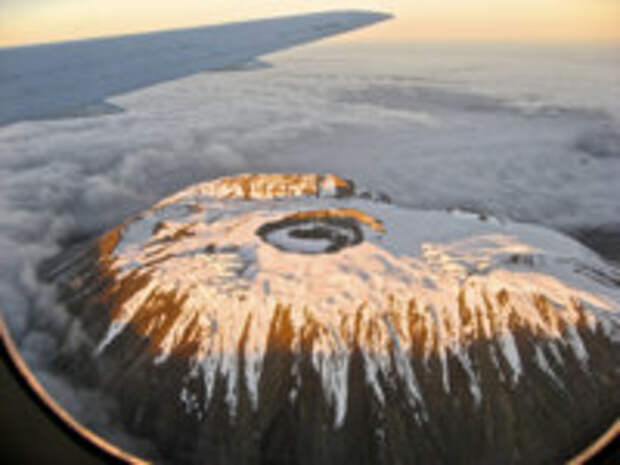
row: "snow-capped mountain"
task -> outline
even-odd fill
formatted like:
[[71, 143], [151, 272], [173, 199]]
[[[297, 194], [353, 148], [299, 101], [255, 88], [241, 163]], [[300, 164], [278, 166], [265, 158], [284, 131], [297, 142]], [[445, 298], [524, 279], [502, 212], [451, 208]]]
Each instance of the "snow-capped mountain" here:
[[44, 276], [57, 286], [58, 301], [72, 315], [62, 349], [54, 364], [56, 371], [76, 385], [99, 389], [117, 401], [122, 424], [133, 435], [151, 440], [165, 459], [174, 463], [403, 463], [535, 463], [566, 459], [589, 443], [613, 421], [620, 409], [620, 294], [618, 270], [575, 241], [559, 233], [533, 225], [509, 223], [473, 213], [411, 210], [356, 191], [354, 184], [333, 175], [240, 175], [191, 186], [101, 236], [94, 244], [61, 254], [45, 267]]

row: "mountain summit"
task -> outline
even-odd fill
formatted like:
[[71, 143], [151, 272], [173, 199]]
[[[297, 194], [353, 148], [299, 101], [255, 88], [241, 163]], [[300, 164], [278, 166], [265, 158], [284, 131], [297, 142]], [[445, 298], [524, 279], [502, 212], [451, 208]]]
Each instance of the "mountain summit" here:
[[165, 462], [195, 464], [246, 463], [354, 464], [433, 463], [543, 463], [568, 459], [600, 434], [620, 412], [620, 294], [617, 271], [573, 239], [537, 226], [505, 222], [465, 212], [423, 211], [400, 207], [356, 191], [353, 183], [332, 175], [270, 174], [223, 178], [189, 187], [115, 228], [84, 249], [60, 255], [46, 273], [73, 322], [53, 367], [75, 386], [96, 387], [116, 402], [119, 422], [131, 435], [152, 440]]

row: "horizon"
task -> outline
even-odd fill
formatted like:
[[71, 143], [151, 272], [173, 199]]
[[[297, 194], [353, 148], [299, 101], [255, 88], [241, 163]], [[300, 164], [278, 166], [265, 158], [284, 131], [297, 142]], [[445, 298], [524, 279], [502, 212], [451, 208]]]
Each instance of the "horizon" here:
[[394, 14], [393, 20], [331, 39], [331, 43], [366, 43], [370, 42], [391, 43], [453, 42], [512, 43], [568, 43], [581, 42], [614, 43], [620, 42], [620, 2], [605, 0], [594, 2], [587, 0], [506, 0], [502, 5], [492, 4], [487, 0], [447, 0], [440, 5], [424, 0], [415, 5], [406, 4], [404, 0], [383, 0], [341, 1], [336, 4], [323, 0], [315, 0], [311, 6], [300, 0], [288, 0], [284, 2], [264, 1], [257, 5], [245, 0], [239, 1], [234, 7], [218, 2], [207, 4], [198, 0], [179, 0], [173, 4], [161, 1], [137, 0], [129, 4], [114, 0], [100, 4], [92, 0], [30, 0], [26, 2], [15, 0], [0, 0], [4, 20], [0, 19], [0, 47], [9, 47], [99, 38], [173, 29], [178, 29], [334, 10], [361, 9]]

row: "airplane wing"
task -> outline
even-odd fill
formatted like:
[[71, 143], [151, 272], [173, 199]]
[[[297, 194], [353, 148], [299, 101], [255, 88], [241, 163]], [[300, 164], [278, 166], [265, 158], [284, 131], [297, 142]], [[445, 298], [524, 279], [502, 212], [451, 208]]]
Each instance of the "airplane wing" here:
[[116, 37], [7, 48], [0, 48], [0, 125], [27, 119], [38, 119], [88, 105], [100, 104], [108, 97], [203, 71], [228, 67], [262, 55], [358, 28], [388, 19], [390, 15], [361, 11], [338, 11], [186, 29], [155, 32]]

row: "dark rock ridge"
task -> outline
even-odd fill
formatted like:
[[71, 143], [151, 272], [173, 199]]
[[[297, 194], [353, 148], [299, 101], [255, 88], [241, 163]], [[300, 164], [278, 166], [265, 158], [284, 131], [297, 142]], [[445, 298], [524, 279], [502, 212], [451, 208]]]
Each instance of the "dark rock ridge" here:
[[185, 464], [312, 464], [557, 463], [576, 454], [606, 429], [620, 412], [620, 291], [614, 281], [592, 278], [585, 268], [605, 275], [616, 272], [579, 244], [557, 233], [529, 225], [504, 224], [472, 215], [410, 210], [356, 196], [352, 184], [329, 175], [245, 175], [192, 186], [104, 235], [94, 243], [60, 256], [45, 268], [46, 277], [57, 284], [58, 300], [73, 318], [54, 364], [55, 371], [77, 386], [100, 389], [120, 405], [119, 424], [135, 436], [151, 439], [167, 462]]

